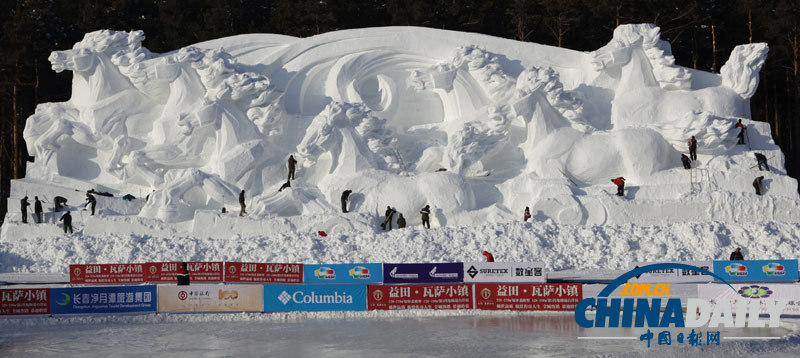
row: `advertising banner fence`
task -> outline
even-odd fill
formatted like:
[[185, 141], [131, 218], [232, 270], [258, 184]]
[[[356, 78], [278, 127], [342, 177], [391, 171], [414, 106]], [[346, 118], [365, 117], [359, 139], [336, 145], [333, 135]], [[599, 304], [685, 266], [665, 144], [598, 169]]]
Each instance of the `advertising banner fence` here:
[[574, 311], [575, 307], [582, 299], [582, 284], [576, 283], [525, 284], [512, 283], [508, 284], [492, 283], [476, 283], [475, 287], [476, 295], [476, 308], [486, 310], [544, 311]]
[[381, 283], [383, 279], [382, 264], [373, 263], [367, 264], [349, 264], [305, 265], [304, 278], [304, 283], [309, 284], [358, 284]]
[[263, 285], [263, 310], [266, 312], [307, 311], [366, 311], [367, 304], [366, 293], [367, 285], [340, 284], [314, 285], [303, 284], [305, 285]]
[[[220, 261], [216, 262], [187, 262], [187, 268], [189, 272], [191, 282], [222, 282], [224, 279], [223, 262]], [[155, 263], [148, 263], [144, 264], [145, 268], [145, 282], [177, 282], [177, 275], [181, 268], [181, 262], [157, 262]]]
[[474, 305], [472, 284], [441, 284], [437, 285], [368, 285], [368, 310], [394, 310], [417, 309], [472, 309]]
[[400, 263], [396, 264], [392, 263], [383, 263], [383, 283], [458, 283], [463, 282], [463, 263], [420, 263], [406, 264]]
[[541, 283], [546, 282], [546, 275], [543, 264], [538, 262], [519, 263], [509, 262], [470, 262], [463, 264], [464, 272], [463, 274], [464, 282], [496, 282], [500, 283], [507, 282], [518, 282]]
[[[659, 270], [647, 272], [630, 279], [629, 282], [652, 283], [699, 283], [710, 282], [713, 280], [713, 276], [696, 271], [681, 269], [672, 269]], [[713, 272], [713, 261], [671, 261], [668, 263], [677, 263], [690, 265], [699, 267], [709, 271]], [[629, 269], [634, 269], [639, 267], [658, 263], [656, 262], [635, 262], [630, 264]], [[666, 262], [657, 262], [661, 264]]]
[[189, 286], [173, 286], [162, 285], [158, 286], [158, 312], [261, 312], [263, 307], [263, 294], [262, 285], [233, 285], [193, 284]]
[[254, 263], [232, 262], [225, 262], [225, 282], [232, 282], [271, 283], [303, 283], [303, 278], [304, 264], [271, 263]]
[[145, 286], [90, 287], [62, 288], [51, 288], [51, 295], [52, 299], [50, 307], [52, 315], [63, 314], [113, 313], [148, 312], [157, 312], [156, 286], [152, 285]]
[[[86, 264], [70, 265], [70, 284], [133, 284], [149, 282], [177, 282], [176, 276], [180, 270], [181, 262], [156, 262], [154, 263], [112, 264]], [[187, 266], [192, 282], [223, 282], [223, 262], [188, 262]]]
[[[714, 268], [713, 272], [727, 281], [765, 282], [770, 281], [795, 282], [799, 280], [798, 265], [798, 259], [792, 260], [749, 260], [727, 261], [713, 261]], [[720, 281], [715, 279], [716, 283]]]
[[77, 264], [75, 265], [70, 265], [70, 284], [129, 284], [144, 283], [144, 264]]
[[0, 315], [48, 315], [50, 312], [50, 290], [47, 288], [21, 288], [19, 289], [0, 289]]
[[[712, 284], [698, 285], [698, 298], [709, 300], [713, 309], [717, 301], [722, 300], [727, 300], [731, 301], [731, 308], [734, 314], [736, 314], [736, 303], [740, 300], [750, 301], [756, 299], [765, 298], [788, 301], [787, 305], [783, 311], [782, 315], [800, 316], [800, 285], [795, 284], [760, 283], [762, 284], [732, 284], [733, 290], [725, 284]], [[767, 314], [766, 306], [762, 303], [761, 308], [761, 314]]]

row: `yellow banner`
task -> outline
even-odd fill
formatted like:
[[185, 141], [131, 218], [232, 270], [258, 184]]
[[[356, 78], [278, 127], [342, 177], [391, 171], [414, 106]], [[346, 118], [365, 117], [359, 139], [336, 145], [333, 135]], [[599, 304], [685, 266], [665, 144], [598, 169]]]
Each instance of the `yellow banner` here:
[[198, 284], [187, 286], [158, 285], [158, 312], [241, 312], [248, 311], [263, 312], [263, 285], [231, 285]]

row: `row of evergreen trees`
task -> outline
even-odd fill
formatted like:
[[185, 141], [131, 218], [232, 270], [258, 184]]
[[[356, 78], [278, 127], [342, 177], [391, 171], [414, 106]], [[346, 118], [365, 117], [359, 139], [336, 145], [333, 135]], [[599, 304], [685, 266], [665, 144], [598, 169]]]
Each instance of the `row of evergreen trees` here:
[[[760, 86], [751, 106], [754, 120], [770, 122], [773, 136], [786, 154], [788, 172], [796, 178], [800, 172], [800, 144], [793, 141], [793, 134], [800, 133], [800, 121], [796, 120], [800, 80], [800, 0], [671, 0], [649, 1], [627, 0], [203, 0], [5, 0], [0, 3], [0, 49], [0, 97], [0, 198], [8, 197], [9, 179], [25, 177], [25, 162], [29, 159], [22, 136], [25, 121], [33, 112], [37, 103], [67, 100], [69, 96], [71, 73], [54, 74], [46, 60], [51, 51], [69, 48], [86, 33], [99, 29], [144, 30], [147, 39], [144, 45], [154, 52], [169, 51], [201, 41], [244, 33], [274, 33], [304, 37], [335, 30], [379, 26], [420, 26], [479, 33], [588, 51], [601, 47], [610, 40], [615, 26], [626, 23], [654, 23], [661, 27], [662, 38], [670, 42], [678, 65], [717, 72], [735, 45], [750, 42], [768, 42], [771, 52], [761, 74]], [[6, 200], [0, 200], [0, 215], [6, 212]]]

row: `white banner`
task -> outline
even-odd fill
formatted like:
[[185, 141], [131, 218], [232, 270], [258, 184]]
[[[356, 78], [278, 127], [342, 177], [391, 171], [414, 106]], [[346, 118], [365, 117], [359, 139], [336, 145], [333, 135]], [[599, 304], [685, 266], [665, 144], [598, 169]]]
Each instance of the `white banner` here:
[[[671, 268], [673, 269], [659, 270], [653, 271], [636, 276], [630, 279], [629, 282], [650, 283], [701, 283], [713, 281], [713, 276], [690, 270]], [[630, 264], [629, 269], [631, 269], [657, 263], [676, 263], [690, 265], [699, 267], [711, 272], [713, 272], [713, 266], [712, 261], [670, 261], [668, 262], [635, 262]]]
[[263, 312], [263, 285], [227, 285], [205, 284], [193, 284], [188, 286], [158, 285], [158, 312], [242, 312], [246, 311]]
[[[710, 300], [712, 310], [717, 300], [730, 300], [732, 304], [732, 308], [734, 315], [736, 312], [736, 302], [739, 300], [766, 299], [787, 300], [788, 303], [781, 315], [787, 315], [800, 316], [800, 284], [786, 284], [760, 283], [758, 284], [732, 284], [734, 291], [724, 284], [710, 284], [698, 285], [698, 298]], [[762, 303], [760, 313], [767, 314], [765, 307]]]
[[546, 275], [543, 263], [537, 262], [518, 263], [514, 262], [468, 262], [463, 264], [464, 270], [464, 282], [476, 282], [509, 283], [513, 282], [530, 283], [546, 283]]

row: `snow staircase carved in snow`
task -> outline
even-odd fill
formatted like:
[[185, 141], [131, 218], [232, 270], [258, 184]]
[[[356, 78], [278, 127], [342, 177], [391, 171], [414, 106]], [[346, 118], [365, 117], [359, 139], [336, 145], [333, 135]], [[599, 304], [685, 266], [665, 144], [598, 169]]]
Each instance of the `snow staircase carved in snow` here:
[[702, 182], [705, 181], [706, 183], [706, 188], [713, 190], [717, 190], [718, 189], [709, 172], [707, 168], [689, 168], [690, 180], [690, 186], [692, 194], [697, 194], [703, 191], [703, 187]]

